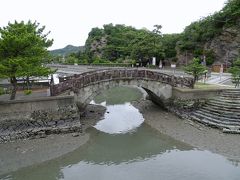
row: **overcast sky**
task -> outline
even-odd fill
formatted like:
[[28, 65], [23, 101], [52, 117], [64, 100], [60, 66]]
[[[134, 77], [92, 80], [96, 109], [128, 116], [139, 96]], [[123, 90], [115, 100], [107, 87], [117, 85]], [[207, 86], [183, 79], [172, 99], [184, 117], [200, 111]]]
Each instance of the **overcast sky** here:
[[152, 30], [154, 24], [159, 24], [163, 26], [162, 31], [164, 33], [179, 33], [183, 31], [185, 26], [189, 25], [192, 22], [218, 11], [223, 7], [226, 0], [37, 0], [1, 0], [0, 21], [0, 27], [6, 26], [9, 21], [12, 22], [15, 20], [19, 21], [23, 20], [25, 21], [30, 20], [39, 22], [41, 25], [45, 25], [47, 30], [52, 32], [49, 37], [54, 39], [54, 44], [50, 49], [62, 48], [69, 44], [78, 46], [84, 44], [90, 30], [94, 27], [102, 27], [103, 24], [107, 24], [109, 23], [130, 25], [139, 28], [145, 28]]

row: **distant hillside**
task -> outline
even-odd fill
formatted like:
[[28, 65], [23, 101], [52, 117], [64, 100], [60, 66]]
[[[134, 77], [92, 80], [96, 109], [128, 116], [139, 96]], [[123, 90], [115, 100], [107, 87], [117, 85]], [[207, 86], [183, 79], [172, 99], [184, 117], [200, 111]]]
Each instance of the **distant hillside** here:
[[156, 57], [157, 64], [162, 60], [166, 63], [176, 62], [179, 64], [183, 65], [187, 64], [195, 57], [205, 60], [207, 65], [218, 64], [220, 63], [230, 67], [236, 59], [240, 56], [240, 0], [225, 0], [227, 1], [224, 7], [219, 11], [213, 14], [191, 23], [181, 34], [161, 34], [161, 25], [154, 25], [155, 30], [151, 31], [144, 28], [140, 29], [137, 29], [131, 26], [107, 24], [103, 25], [103, 28], [92, 28], [88, 35], [85, 45], [85, 52], [91, 62], [99, 59], [115, 62], [125, 62], [125, 60], [135, 60], [145, 64], [151, 61], [151, 57]]
[[77, 46], [67, 45], [67, 46], [61, 49], [51, 50], [50, 53], [55, 56], [66, 56], [72, 53], [76, 53], [80, 51], [84, 51], [84, 46]]

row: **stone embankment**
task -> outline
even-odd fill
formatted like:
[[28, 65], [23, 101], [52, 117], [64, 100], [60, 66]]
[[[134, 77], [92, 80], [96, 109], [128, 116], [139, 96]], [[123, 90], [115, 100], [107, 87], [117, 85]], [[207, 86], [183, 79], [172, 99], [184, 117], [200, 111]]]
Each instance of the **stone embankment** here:
[[240, 90], [234, 89], [230, 90], [227, 90], [223, 92], [218, 96], [211, 99], [204, 105], [193, 112], [191, 113], [191, 117], [192, 119], [208, 125], [211, 126], [219, 128], [223, 130], [223, 132], [234, 133], [240, 133]]
[[79, 112], [75, 104], [73, 96], [64, 96], [60, 97], [50, 97], [40, 98], [28, 100], [4, 101], [0, 102], [0, 142], [11, 141], [17, 139], [34, 138], [38, 137], [42, 138], [49, 134], [53, 134], [73, 132], [80, 132], [82, 127], [81, 128], [80, 117]]

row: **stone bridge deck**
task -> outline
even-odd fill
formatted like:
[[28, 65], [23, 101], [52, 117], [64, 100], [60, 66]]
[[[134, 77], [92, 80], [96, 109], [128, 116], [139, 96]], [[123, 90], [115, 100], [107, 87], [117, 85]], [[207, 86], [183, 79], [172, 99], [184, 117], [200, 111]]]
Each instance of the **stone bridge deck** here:
[[129, 80], [146, 80], [160, 82], [166, 84], [168, 84], [174, 87], [184, 87], [193, 88], [194, 82], [193, 83], [193, 78], [187, 77], [179, 77], [162, 73], [154, 71], [149, 70], [127, 69], [107, 69], [103, 70], [99, 70], [87, 72], [68, 77], [66, 77], [63, 81], [56, 85], [52, 85], [51, 88], [51, 95], [54, 96], [58, 95], [68, 90], [71, 90], [76, 91], [74, 90], [79, 89], [98, 83], [108, 81]]

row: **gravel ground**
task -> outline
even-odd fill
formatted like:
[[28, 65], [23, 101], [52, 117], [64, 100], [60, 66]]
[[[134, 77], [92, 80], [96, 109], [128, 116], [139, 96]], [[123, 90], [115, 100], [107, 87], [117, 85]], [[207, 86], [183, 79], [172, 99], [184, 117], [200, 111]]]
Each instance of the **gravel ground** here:
[[[43, 88], [45, 89], [37, 89], [33, 90], [31, 94], [27, 95], [24, 94], [24, 91], [17, 91], [15, 100], [23, 100], [27, 99], [26, 100], [34, 98], [45, 97], [50, 96], [50, 90], [47, 88]], [[9, 94], [3, 94], [5, 95], [0, 95], [0, 101], [5, 101], [9, 100], [10, 96]]]

